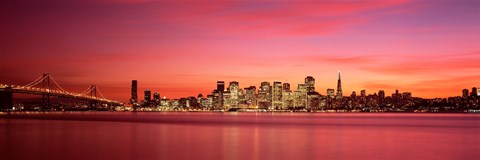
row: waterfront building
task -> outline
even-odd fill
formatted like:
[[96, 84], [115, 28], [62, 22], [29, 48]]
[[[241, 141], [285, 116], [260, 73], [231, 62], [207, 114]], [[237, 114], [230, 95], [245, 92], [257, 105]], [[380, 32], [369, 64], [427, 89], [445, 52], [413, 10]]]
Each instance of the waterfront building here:
[[411, 99], [412, 95], [411, 92], [403, 92], [402, 95], [403, 99]]
[[385, 99], [385, 91], [383, 90], [379, 90], [378, 95], [378, 96], [381, 100]]
[[273, 109], [277, 109], [282, 108], [282, 87], [282, 83], [278, 81], [274, 81], [276, 82], [273, 82], [272, 97], [272, 107]]
[[307, 95], [307, 100], [306, 109], [318, 109], [320, 104], [320, 99], [321, 95], [317, 92], [308, 92]]
[[158, 106], [160, 103], [160, 94], [157, 92], [156, 91], [153, 95], [153, 101], [155, 106]]
[[263, 81], [265, 82], [261, 82], [260, 88], [259, 88], [257, 100], [258, 100], [258, 107], [266, 109], [271, 108], [272, 96], [272, 91], [271, 93], [272, 88], [269, 82]]
[[217, 81], [217, 89], [216, 90], [220, 92], [226, 91], [225, 90], [225, 85], [224, 81]]
[[332, 99], [335, 98], [335, 94], [334, 96], [335, 90], [334, 89], [328, 88], [327, 91], [327, 97]]
[[290, 84], [288, 83], [283, 83], [282, 90], [285, 91], [291, 91], [290, 86]]
[[247, 106], [247, 107], [252, 108], [256, 106], [256, 87], [254, 86], [249, 86], [251, 87], [244, 88], [244, 96], [243, 100]]
[[315, 92], [315, 80], [312, 76], [308, 76], [305, 78], [305, 82], [307, 93], [310, 92]]
[[147, 89], [147, 90], [144, 91], [144, 100], [145, 104], [143, 105], [149, 106], [151, 101], [151, 91]]
[[282, 109], [292, 109], [294, 106], [295, 96], [294, 92], [290, 91], [292, 90], [286, 90], [288, 91], [283, 91], [282, 94]]
[[337, 89], [337, 93], [336, 98], [339, 99], [343, 98], [342, 87], [341, 81], [340, 70], [338, 73]]
[[477, 94], [478, 90], [475, 86], [474, 88], [473, 86], [472, 91], [470, 96], [473, 97], [477, 97], [478, 96], [478, 92]]
[[[228, 98], [229, 106], [230, 107], [238, 107], [239, 99], [241, 95], [241, 93], [239, 87], [239, 82], [235, 81], [233, 81], [229, 83], [229, 87], [228, 90], [230, 93]], [[224, 99], [227, 99], [225, 96]]]
[[170, 100], [165, 97], [163, 97], [160, 101], [160, 106], [162, 110], [169, 110], [170, 108], [170, 104], [171, 106], [170, 101]]
[[357, 96], [355, 91], [352, 91], [352, 93], [350, 97], [353, 99], [356, 99]]
[[469, 90], [467, 89], [463, 89], [462, 92], [462, 97], [466, 98], [466, 96], [467, 98], [469, 94]]
[[132, 80], [131, 89], [131, 96], [130, 103], [133, 104], [137, 104], [138, 102], [137, 87], [137, 80]]

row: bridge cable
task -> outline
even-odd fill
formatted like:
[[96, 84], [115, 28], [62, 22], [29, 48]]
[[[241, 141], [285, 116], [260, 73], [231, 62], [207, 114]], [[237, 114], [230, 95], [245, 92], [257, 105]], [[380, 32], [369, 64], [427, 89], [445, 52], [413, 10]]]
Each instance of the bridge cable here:
[[106, 99], [100, 91], [98, 87], [97, 86], [96, 91], [100, 94], [101, 98]]
[[52, 76], [48, 75], [57, 87], [58, 88], [63, 92], [67, 92], [66, 93], [68, 92], [64, 90], [55, 80]]
[[32, 87], [38, 84], [47, 78], [43, 76], [41, 76], [32, 82], [28, 84], [23, 86], [24, 87]]

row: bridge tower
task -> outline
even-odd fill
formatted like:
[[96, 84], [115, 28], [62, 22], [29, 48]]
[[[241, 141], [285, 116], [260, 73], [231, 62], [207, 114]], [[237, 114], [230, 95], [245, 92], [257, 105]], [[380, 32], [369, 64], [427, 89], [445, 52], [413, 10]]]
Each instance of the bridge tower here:
[[[89, 90], [91, 91], [88, 94], [88, 95], [93, 97], [97, 97], [97, 86], [95, 85], [91, 85]], [[90, 106], [91, 110], [97, 110], [98, 104], [99, 104], [98, 101], [96, 101], [92, 100], [91, 102], [90, 100]]]
[[7, 111], [13, 109], [13, 94], [12, 87], [9, 86], [4, 89], [0, 90], [0, 111]]
[[[42, 88], [47, 89], [45, 90], [50, 91], [51, 88], [50, 83], [50, 74], [48, 73], [44, 73], [42, 77], [43, 77], [42, 84]], [[47, 94], [43, 94], [42, 97], [42, 105], [43, 109], [47, 109], [51, 107], [50, 102], [50, 95], [48, 92]]]

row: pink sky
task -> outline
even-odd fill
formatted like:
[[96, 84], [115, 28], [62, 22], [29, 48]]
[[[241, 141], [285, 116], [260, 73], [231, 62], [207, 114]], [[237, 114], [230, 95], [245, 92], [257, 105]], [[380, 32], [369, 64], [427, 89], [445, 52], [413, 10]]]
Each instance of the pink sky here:
[[413, 95], [427, 98], [455, 96], [460, 95], [462, 88], [480, 87], [480, 2], [469, 0], [340, 0], [293, 1], [255, 0], [228, 1], [224, 0], [109, 0], [105, 1], [83, 0], [62, 1], [58, 0], [6, 0], [0, 6], [0, 51], [1, 55], [0, 72], [0, 83], [25, 85], [47, 71], [67, 90], [79, 93], [95, 83], [107, 98], [127, 102], [130, 96], [130, 84], [132, 79], [139, 80], [139, 95], [143, 95], [142, 90], [148, 89], [170, 98], [195, 96], [199, 93], [208, 94], [215, 88], [217, 80], [230, 81], [239, 81], [242, 88], [252, 85], [258, 86], [262, 81], [279, 81], [292, 83], [293, 90], [307, 76], [314, 76], [316, 80], [316, 90], [324, 95], [327, 88], [336, 88], [337, 71], [341, 69], [344, 95], [366, 88], [368, 95], [383, 89], [389, 94], [395, 90], [410, 91]]

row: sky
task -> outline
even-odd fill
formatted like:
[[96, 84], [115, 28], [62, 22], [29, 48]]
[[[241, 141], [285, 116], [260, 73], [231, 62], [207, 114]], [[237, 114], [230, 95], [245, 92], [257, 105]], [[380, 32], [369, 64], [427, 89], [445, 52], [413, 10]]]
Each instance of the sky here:
[[388, 95], [396, 90], [412, 92], [413, 96], [426, 98], [460, 96], [462, 88], [480, 87], [480, 1], [472, 0], [234, 0], [67, 0], [3, 0], [0, 4], [0, 83], [7, 84], [25, 85], [47, 72], [66, 90], [73, 92], [82, 92], [95, 83], [106, 98], [125, 102], [129, 101], [131, 80], [139, 80], [139, 95], [143, 95], [143, 90], [149, 89], [169, 98], [175, 98], [210, 94], [216, 87], [216, 81], [239, 81], [240, 87], [259, 86], [262, 81], [278, 81], [292, 83], [292, 90], [308, 76], [316, 78], [315, 88], [319, 93], [325, 95], [327, 88], [336, 88], [338, 70], [341, 71], [343, 94], [348, 96], [353, 91], [366, 90], [369, 95], [384, 89]]

